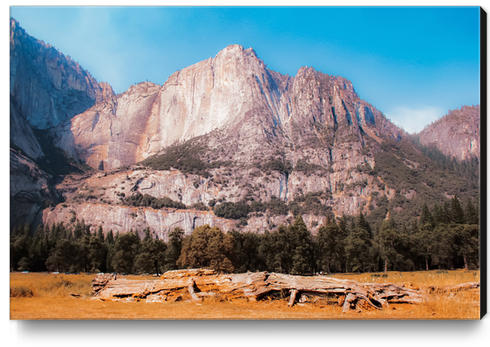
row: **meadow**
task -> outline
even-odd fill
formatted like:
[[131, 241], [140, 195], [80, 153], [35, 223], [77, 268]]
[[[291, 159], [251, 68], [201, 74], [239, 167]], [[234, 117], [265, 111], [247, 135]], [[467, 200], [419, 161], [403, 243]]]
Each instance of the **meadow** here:
[[[420, 305], [392, 304], [389, 309], [379, 310], [364, 310], [342, 313], [342, 308], [335, 304], [317, 303], [298, 304], [288, 308], [288, 297], [263, 300], [253, 303], [246, 300], [222, 301], [215, 299], [206, 299], [202, 303], [186, 302], [147, 303], [143, 300], [139, 302], [115, 302], [91, 300], [92, 287], [91, 281], [96, 275], [80, 274], [20, 273], [10, 273], [10, 320], [42, 320], [155, 319], [273, 319], [285, 320], [294, 319], [425, 319], [479, 319], [480, 311], [480, 290], [445, 294], [431, 294], [427, 296], [427, 301]], [[331, 277], [353, 280], [364, 283], [387, 283], [404, 284], [414, 288], [431, 285], [442, 286], [481, 281], [479, 271], [454, 270], [456, 271], [434, 271], [373, 273], [355, 274], [336, 274]], [[157, 279], [150, 276], [124, 276], [129, 279]]]

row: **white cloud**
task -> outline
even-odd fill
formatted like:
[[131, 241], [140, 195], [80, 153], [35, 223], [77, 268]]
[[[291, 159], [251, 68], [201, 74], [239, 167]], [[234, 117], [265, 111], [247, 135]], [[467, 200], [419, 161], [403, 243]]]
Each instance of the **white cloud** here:
[[443, 108], [432, 106], [424, 106], [416, 108], [412, 108], [405, 106], [398, 106], [385, 113], [386, 117], [409, 133], [416, 133], [422, 130], [427, 125], [445, 115]]

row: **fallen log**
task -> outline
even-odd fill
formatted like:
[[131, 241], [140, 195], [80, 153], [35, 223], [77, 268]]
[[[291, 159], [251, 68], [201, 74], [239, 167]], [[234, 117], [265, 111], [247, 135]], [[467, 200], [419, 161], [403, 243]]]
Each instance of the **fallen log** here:
[[157, 302], [181, 300], [186, 297], [192, 301], [199, 302], [205, 297], [218, 297], [229, 300], [246, 298], [250, 301], [256, 301], [268, 296], [289, 294], [288, 306], [293, 306], [296, 302], [298, 297], [314, 296], [335, 297], [344, 312], [361, 307], [368, 309], [380, 309], [389, 307], [389, 303], [421, 304], [429, 293], [454, 292], [479, 288], [478, 282], [445, 287], [425, 287], [418, 290], [389, 283], [359, 283], [354, 281], [321, 276], [307, 277], [264, 272], [233, 274], [216, 274], [213, 270], [201, 269], [190, 270], [176, 270], [167, 272], [161, 276], [159, 280], [129, 280], [112, 275], [98, 275], [93, 281], [93, 298], [101, 300], [120, 300], [129, 298], [148, 299], [148, 302]]

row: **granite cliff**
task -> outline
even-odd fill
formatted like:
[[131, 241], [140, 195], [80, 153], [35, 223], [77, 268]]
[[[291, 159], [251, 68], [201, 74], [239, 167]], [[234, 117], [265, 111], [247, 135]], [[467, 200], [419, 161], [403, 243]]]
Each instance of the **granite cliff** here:
[[[142, 233], [148, 226], [155, 236], [165, 239], [172, 228], [181, 226], [188, 234], [197, 226], [207, 224], [229, 230], [262, 232], [292, 221], [300, 213], [313, 232], [329, 218], [362, 212], [379, 220], [416, 206], [424, 199], [443, 199], [459, 193], [472, 194], [474, 188], [464, 186], [464, 181], [454, 185], [454, 174], [433, 183], [426, 171], [438, 171], [434, 163], [420, 153], [410, 136], [387, 120], [381, 112], [359, 97], [350, 81], [342, 77], [325, 74], [310, 67], [301, 67], [295, 76], [284, 75], [268, 69], [252, 48], [246, 49], [238, 45], [228, 46], [213, 57], [174, 73], [162, 86], [149, 82], [134, 85], [120, 95], [114, 95], [110, 86], [96, 81], [78, 65], [49, 46], [30, 37], [13, 21], [11, 25], [11, 139], [15, 154], [11, 159], [11, 199], [23, 197], [28, 191], [36, 208], [13, 210], [30, 222], [41, 218], [47, 224], [63, 222], [68, 225], [81, 218], [94, 229], [102, 224], [104, 231], [125, 232], [132, 228]], [[64, 160], [90, 165], [92, 172], [67, 174], [67, 169], [49, 175], [37, 167], [38, 162], [48, 169], [55, 162]], [[398, 177], [407, 176], [402, 185]], [[27, 68], [37, 73], [27, 74]], [[40, 87], [31, 95], [28, 91]]]
[[19, 114], [27, 120], [34, 128], [45, 129], [56, 125], [65, 119], [70, 118], [84, 111], [96, 103], [114, 94], [111, 87], [106, 83], [99, 83], [86, 71], [69, 57], [62, 54], [52, 46], [34, 38], [26, 33], [19, 25], [17, 21], [11, 18], [10, 23], [10, 94]]

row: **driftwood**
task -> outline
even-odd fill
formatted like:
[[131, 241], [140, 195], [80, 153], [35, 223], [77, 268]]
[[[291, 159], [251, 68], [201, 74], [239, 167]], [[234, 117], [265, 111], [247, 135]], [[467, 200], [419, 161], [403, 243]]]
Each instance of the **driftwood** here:
[[468, 283], [455, 286], [410, 288], [389, 283], [359, 283], [354, 281], [333, 278], [325, 276], [297, 276], [274, 273], [263, 272], [235, 274], [216, 274], [213, 270], [199, 269], [169, 271], [162, 275], [159, 280], [129, 280], [112, 275], [98, 275], [93, 281], [93, 293], [94, 299], [115, 301], [133, 299], [150, 302], [177, 301], [187, 297], [196, 302], [202, 301], [204, 297], [218, 296], [225, 299], [232, 300], [246, 297], [250, 301], [256, 301], [268, 296], [272, 296], [278, 293], [284, 297], [289, 294], [288, 306], [294, 306], [299, 295], [301, 302], [307, 301], [308, 296], [323, 297], [333, 299], [341, 306], [344, 312], [361, 307], [368, 309], [380, 309], [389, 307], [389, 303], [397, 303], [418, 304], [423, 302], [428, 294], [432, 293], [453, 292], [479, 288], [479, 283]]

